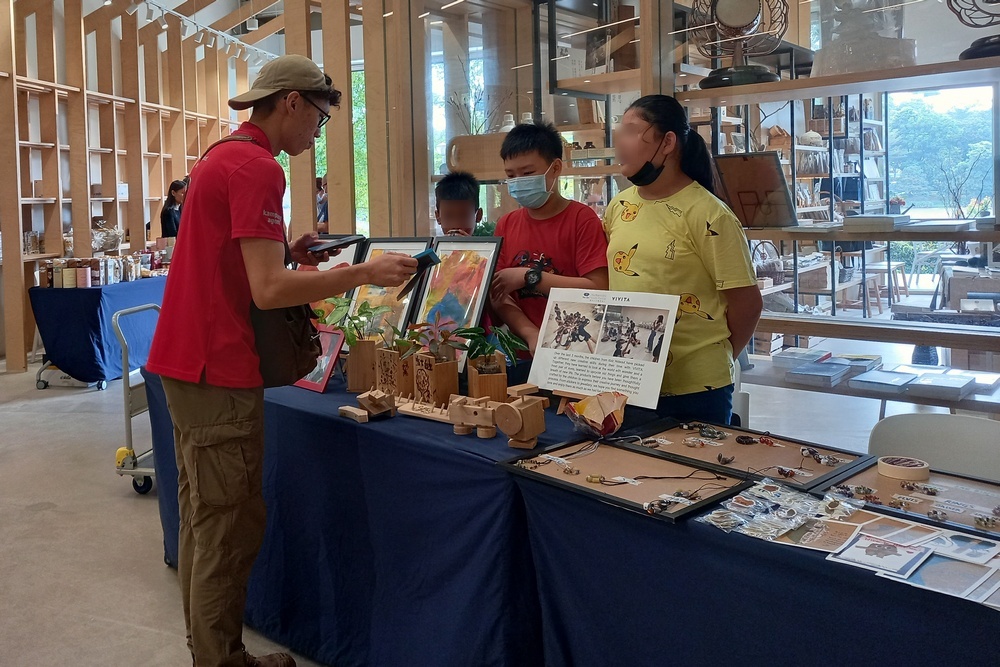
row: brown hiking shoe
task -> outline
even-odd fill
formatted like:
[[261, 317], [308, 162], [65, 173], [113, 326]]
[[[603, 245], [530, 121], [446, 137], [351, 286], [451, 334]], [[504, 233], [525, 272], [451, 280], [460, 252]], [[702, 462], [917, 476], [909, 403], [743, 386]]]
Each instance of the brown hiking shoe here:
[[253, 656], [245, 652], [245, 663], [246, 667], [296, 667], [295, 661], [289, 654], [283, 653], [278, 653], [266, 655], [258, 657]]

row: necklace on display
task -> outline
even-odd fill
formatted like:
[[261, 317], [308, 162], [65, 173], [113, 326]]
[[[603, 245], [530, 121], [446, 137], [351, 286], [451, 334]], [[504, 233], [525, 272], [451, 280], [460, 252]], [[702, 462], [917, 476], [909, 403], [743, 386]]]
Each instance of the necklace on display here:
[[699, 493], [704, 490], [721, 490], [729, 488], [723, 485], [715, 484], [709, 482], [692, 491], [688, 490], [680, 490], [669, 496], [663, 496], [655, 500], [643, 503], [643, 509], [651, 515], [665, 512], [671, 510], [673, 506], [682, 503], [686, 505], [691, 504], [701, 499]]
[[[685, 479], [708, 480], [725, 480], [725, 477], [705, 470], [695, 469], [689, 474], [682, 476], [648, 476], [642, 475], [632, 478], [618, 477], [609, 479], [602, 475], [588, 475], [586, 478], [587, 483], [598, 484], [605, 486], [619, 486], [627, 484], [637, 485], [644, 480], [681, 480]], [[699, 473], [704, 473], [711, 476], [707, 477], [695, 477]]]

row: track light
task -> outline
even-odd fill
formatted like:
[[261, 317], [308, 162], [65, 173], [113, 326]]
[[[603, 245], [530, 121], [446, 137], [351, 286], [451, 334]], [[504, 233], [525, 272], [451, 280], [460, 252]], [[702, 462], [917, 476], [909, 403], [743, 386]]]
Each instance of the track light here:
[[[133, 2], [126, 8], [126, 13], [131, 16], [135, 14], [138, 10], [140, 8], [141, 2]], [[107, 5], [111, 3], [106, 2]]]
[[201, 44], [204, 40], [205, 35], [204, 31], [199, 30], [195, 37], [195, 41], [197, 44]]
[[234, 45], [231, 41], [227, 41], [225, 50], [225, 54], [227, 55], [231, 55], [233, 51], [234, 47]]
[[148, 23], [153, 21], [155, 17], [155, 12], [152, 6], [147, 4], [146, 13], [146, 22]]
[[181, 26], [181, 30], [182, 38], [187, 38], [190, 34], [192, 28], [191, 24], [186, 21], [182, 21]]
[[210, 48], [214, 46], [215, 40], [215, 36], [213, 35], [209, 35], [208, 39], [205, 45], [205, 46]]
[[251, 18], [246, 21], [246, 29], [249, 31], [253, 31], [259, 29], [259, 22], [257, 18]]
[[161, 13], [161, 15], [159, 19], [159, 25], [160, 25], [162, 29], [167, 29], [168, 25], [168, 24], [165, 13]]

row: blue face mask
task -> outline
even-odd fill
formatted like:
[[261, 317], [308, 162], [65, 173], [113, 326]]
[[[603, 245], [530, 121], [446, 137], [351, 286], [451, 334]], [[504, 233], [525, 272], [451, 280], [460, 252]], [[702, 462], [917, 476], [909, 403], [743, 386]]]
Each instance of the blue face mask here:
[[512, 178], [507, 180], [507, 188], [510, 195], [522, 206], [529, 209], [538, 209], [546, 203], [551, 195], [551, 191], [546, 184], [546, 178], [553, 165], [548, 168], [543, 174]]

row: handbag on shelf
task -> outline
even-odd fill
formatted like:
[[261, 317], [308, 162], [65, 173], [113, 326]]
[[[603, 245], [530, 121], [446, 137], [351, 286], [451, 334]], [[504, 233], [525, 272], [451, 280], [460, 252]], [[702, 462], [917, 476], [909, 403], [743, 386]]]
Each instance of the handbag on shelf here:
[[[786, 278], [785, 273], [784, 263], [776, 246], [770, 241], [760, 241], [752, 247], [751, 252], [755, 273], [758, 278], [772, 278], [774, 286], [784, 284]], [[773, 249], [774, 254], [772, 255], [767, 246]]]
[[[259, 359], [259, 368], [265, 389], [289, 385], [301, 379], [315, 368], [322, 349], [318, 332], [312, 321], [313, 314], [308, 304], [265, 310], [258, 308], [252, 301], [249, 314], [255, 337], [255, 346]], [[231, 135], [214, 143], [205, 150], [200, 160], [219, 144], [235, 141], [248, 141], [256, 143], [252, 137], [245, 135]], [[284, 266], [293, 263], [288, 242], [284, 239]]]

